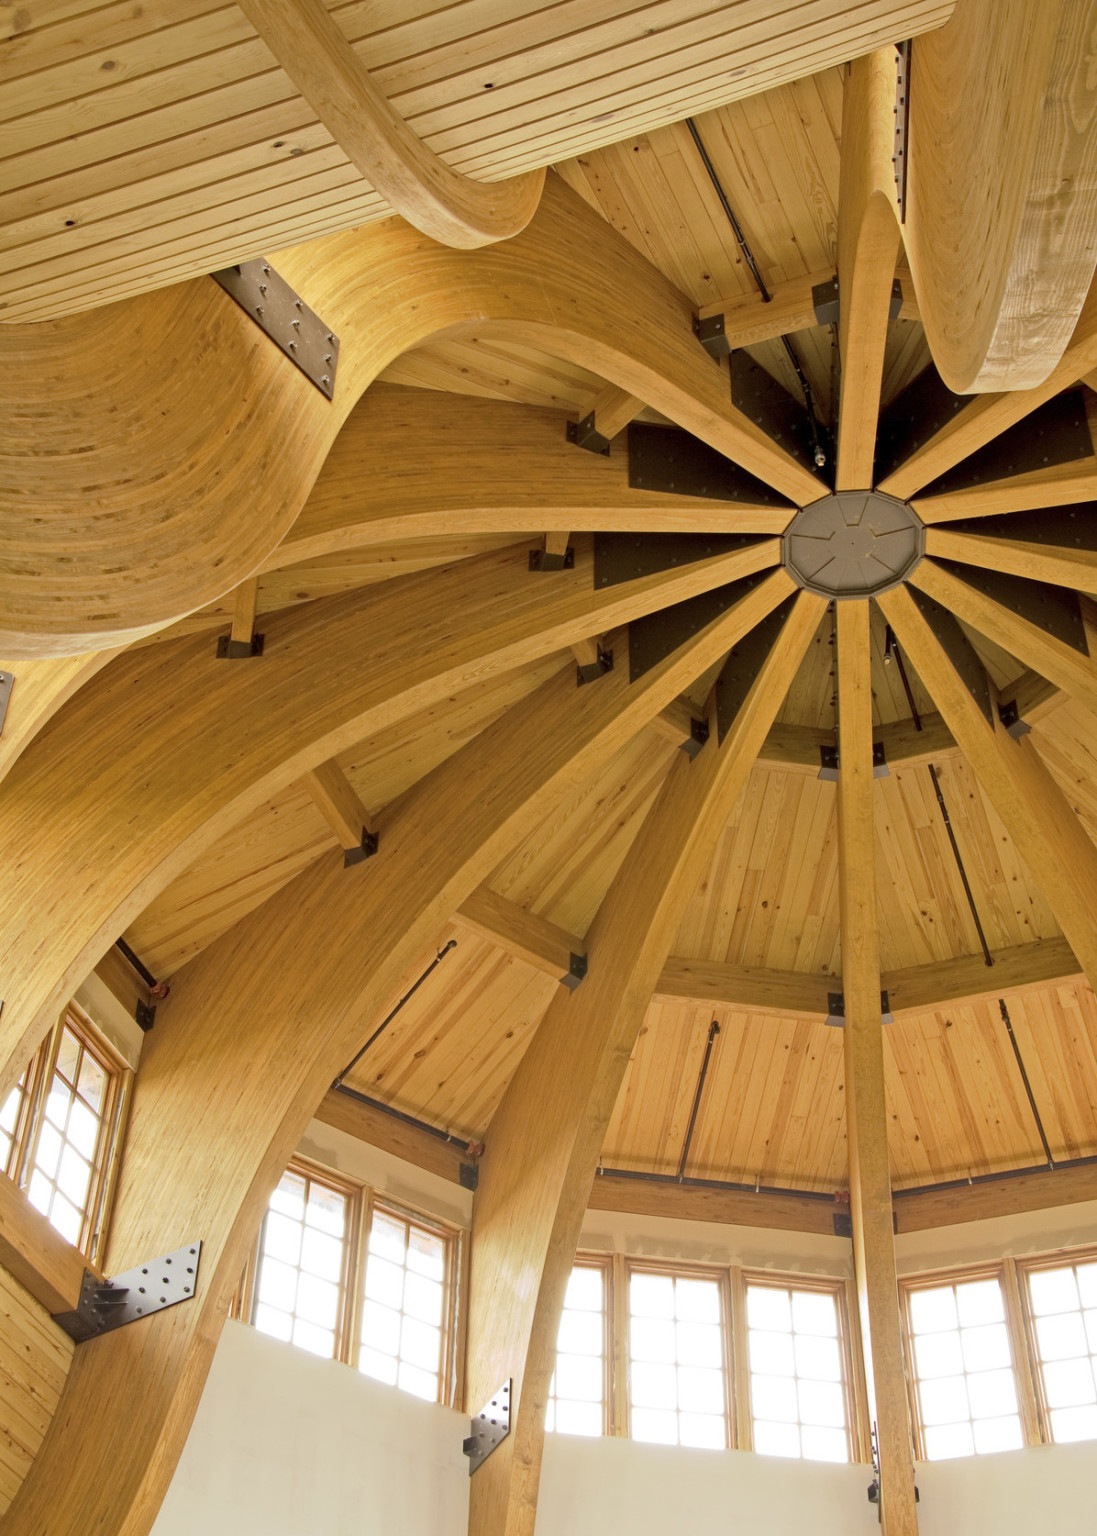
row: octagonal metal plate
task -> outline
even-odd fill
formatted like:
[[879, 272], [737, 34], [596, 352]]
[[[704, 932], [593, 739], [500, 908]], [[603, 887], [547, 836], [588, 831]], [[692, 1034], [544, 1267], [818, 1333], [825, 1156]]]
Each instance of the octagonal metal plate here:
[[782, 554], [785, 567], [801, 587], [826, 597], [842, 599], [867, 598], [900, 584], [915, 568], [924, 554], [925, 538], [923, 523], [906, 503], [870, 489], [834, 493], [806, 506], [794, 517], [782, 538]]

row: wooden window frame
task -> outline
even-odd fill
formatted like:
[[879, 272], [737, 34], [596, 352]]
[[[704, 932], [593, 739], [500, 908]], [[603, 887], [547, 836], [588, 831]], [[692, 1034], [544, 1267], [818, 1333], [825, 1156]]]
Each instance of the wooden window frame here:
[[624, 1378], [622, 1391], [623, 1435], [632, 1438], [631, 1415], [631, 1310], [629, 1304], [629, 1283], [633, 1274], [664, 1274], [676, 1279], [700, 1279], [717, 1282], [720, 1301], [724, 1390], [725, 1450], [737, 1449], [736, 1436], [736, 1397], [732, 1346], [731, 1273], [730, 1266], [643, 1258], [626, 1255], [623, 1263], [624, 1329], [620, 1374]]
[[[621, 1406], [617, 1401], [616, 1378], [620, 1373], [614, 1368], [617, 1339], [617, 1306], [618, 1288], [615, 1282], [618, 1266], [618, 1255], [602, 1252], [577, 1250], [571, 1267], [598, 1270], [603, 1276], [602, 1341], [603, 1386], [602, 1391], [603, 1423], [601, 1437], [619, 1436], [622, 1432], [619, 1427]], [[567, 1433], [555, 1430], [550, 1433]]]
[[1001, 1290], [1024, 1446], [1040, 1443], [1032, 1367], [1023, 1331], [1019, 1326], [1019, 1296], [1012, 1259], [1006, 1258], [974, 1265], [954, 1266], [898, 1277], [900, 1317], [910, 1419], [916, 1459], [927, 1460], [915, 1365], [914, 1334], [911, 1321], [910, 1298], [915, 1291], [996, 1278]]
[[1010, 1261], [1013, 1274], [1019, 1334], [1024, 1348], [1026, 1371], [1031, 1391], [1036, 1437], [1031, 1443], [1080, 1443], [1076, 1442], [1055, 1442], [1051, 1431], [1050, 1410], [1047, 1403], [1036, 1338], [1035, 1323], [1028, 1280], [1033, 1273], [1097, 1261], [1097, 1245], [1086, 1245], [1082, 1247], [1061, 1249]]
[[844, 1277], [830, 1277], [771, 1270], [734, 1267], [732, 1272], [733, 1298], [739, 1321], [735, 1342], [737, 1363], [736, 1390], [741, 1413], [739, 1449], [753, 1449], [753, 1407], [750, 1387], [749, 1328], [746, 1303], [748, 1286], [768, 1286], [773, 1289], [802, 1291], [829, 1295], [834, 1299], [838, 1323], [838, 1341], [842, 1370], [842, 1384], [846, 1413], [848, 1465], [866, 1461], [860, 1394], [855, 1366], [860, 1340], [852, 1332], [849, 1280]]

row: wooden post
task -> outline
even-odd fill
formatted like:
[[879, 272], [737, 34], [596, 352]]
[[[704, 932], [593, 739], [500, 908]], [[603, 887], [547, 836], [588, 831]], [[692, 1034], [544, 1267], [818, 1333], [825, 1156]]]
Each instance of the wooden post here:
[[818, 626], [824, 601], [803, 592], [796, 599], [725, 739], [709, 742], [695, 761], [681, 755], [666, 780], [588, 934], [589, 976], [580, 989], [554, 997], [491, 1122], [474, 1205], [467, 1378], [468, 1407], [472, 1413], [511, 1377], [511, 1434], [473, 1475], [469, 1536], [531, 1536], [534, 1526], [547, 1396], [564, 1293], [605, 1132], [635, 1040], [684, 910], [738, 799], [759, 747]]
[[838, 797], [840, 913], [845, 1019], [844, 1043], [846, 1112], [854, 1257], [871, 1418], [876, 1429], [879, 1450], [881, 1518], [884, 1536], [916, 1536], [913, 1454], [905, 1380], [895, 1263], [884, 1074], [873, 810], [872, 715], [868, 600], [837, 602], [837, 663], [840, 759]]

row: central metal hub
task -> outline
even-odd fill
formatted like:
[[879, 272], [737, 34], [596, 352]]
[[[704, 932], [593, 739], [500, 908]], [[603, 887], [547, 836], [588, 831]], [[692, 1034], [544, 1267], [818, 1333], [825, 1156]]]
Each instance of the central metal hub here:
[[785, 567], [800, 586], [826, 597], [845, 599], [869, 597], [900, 584], [924, 556], [924, 524], [906, 503], [871, 489], [835, 493], [810, 504], [796, 514], [782, 538], [782, 556]]

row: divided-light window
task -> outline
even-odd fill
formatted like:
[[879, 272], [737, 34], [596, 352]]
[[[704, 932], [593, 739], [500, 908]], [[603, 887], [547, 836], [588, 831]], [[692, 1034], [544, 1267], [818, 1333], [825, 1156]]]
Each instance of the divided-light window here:
[[359, 1368], [364, 1373], [431, 1401], [446, 1401], [451, 1394], [457, 1238], [452, 1230], [369, 1198], [368, 1190], [296, 1158], [273, 1193], [242, 1287], [239, 1312], [265, 1333]]
[[850, 1460], [850, 1409], [840, 1297], [837, 1287], [809, 1287], [750, 1279], [745, 1283], [753, 1449], [766, 1454], [841, 1462]]
[[1037, 1373], [1040, 1407], [1049, 1438], [1057, 1443], [1097, 1437], [1097, 1254], [1090, 1254], [1082, 1261], [1026, 1266], [1023, 1271], [1027, 1286], [1028, 1318]]
[[605, 1435], [608, 1425], [608, 1309], [610, 1273], [607, 1265], [581, 1261], [572, 1268], [558, 1332], [555, 1370], [550, 1384], [546, 1421], [546, 1429], [587, 1436]]
[[4, 1172], [24, 1189], [31, 1204], [44, 1214], [65, 1239], [95, 1260], [102, 1246], [109, 1203], [114, 1157], [131, 1072], [74, 1007], [69, 1007], [0, 1109], [0, 1155]]
[[995, 1452], [1023, 1446], [1023, 1433], [1002, 1281], [998, 1274], [984, 1274], [966, 1278], [904, 1287], [915, 1414], [925, 1458], [931, 1460]]
[[629, 1350], [629, 1420], [632, 1439], [659, 1443], [724, 1449], [729, 1443], [729, 1424], [726, 1347], [726, 1276], [699, 1272], [677, 1272], [631, 1267], [628, 1276]]

